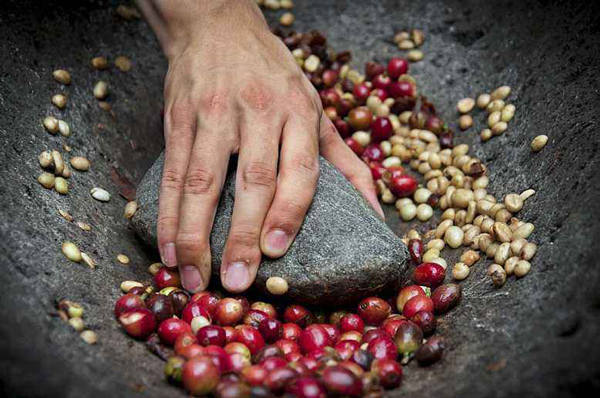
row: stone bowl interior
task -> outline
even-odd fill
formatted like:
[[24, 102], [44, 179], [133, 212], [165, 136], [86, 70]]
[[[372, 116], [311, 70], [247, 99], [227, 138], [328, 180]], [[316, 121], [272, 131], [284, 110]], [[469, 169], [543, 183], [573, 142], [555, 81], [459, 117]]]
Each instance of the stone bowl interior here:
[[[600, 309], [598, 248], [600, 209], [598, 175], [599, 44], [598, 6], [544, 1], [348, 1], [296, 1], [296, 30], [321, 29], [335, 48], [352, 50], [357, 68], [369, 60], [384, 61], [400, 53], [391, 40], [395, 31], [416, 26], [425, 32], [424, 60], [410, 66], [421, 90], [455, 128], [457, 100], [507, 84], [514, 88], [510, 100], [518, 110], [506, 133], [482, 145], [477, 134], [484, 125], [484, 114], [475, 112], [475, 127], [456, 135], [456, 142], [468, 143], [489, 168], [492, 193], [499, 197], [533, 187], [537, 192], [518, 216], [537, 225], [532, 239], [540, 246], [530, 274], [521, 280], [510, 279], [502, 289], [493, 288], [484, 274], [489, 261], [482, 261], [464, 283], [464, 302], [440, 322], [439, 333], [445, 337], [449, 347], [442, 361], [425, 370], [413, 364], [406, 367], [403, 386], [388, 396], [545, 396], [573, 396], [600, 385], [599, 325]], [[142, 20], [124, 21], [115, 14], [116, 1], [65, 2], [8, 1], [0, 15], [0, 114], [0, 166], [4, 183], [0, 185], [0, 255], [2, 259], [0, 315], [0, 390], [7, 396], [31, 397], [46, 396], [185, 396], [184, 392], [163, 382], [162, 363], [140, 344], [126, 337], [112, 317], [112, 306], [122, 279], [148, 279], [147, 267], [158, 256], [142, 245], [121, 215], [128, 195], [163, 148], [161, 125], [162, 83], [167, 65], [148, 26]], [[40, 122], [49, 113], [69, 121], [74, 133], [66, 140], [75, 154], [89, 157], [93, 169], [73, 176], [69, 195], [63, 197], [40, 188], [35, 179], [40, 171], [36, 156], [47, 148], [60, 148], [63, 138], [45, 133]], [[99, 335], [99, 344], [89, 347], [53, 313], [55, 302], [64, 296], [84, 304], [86, 323]], [[67, 261], [59, 251], [63, 240], [71, 240], [96, 259], [98, 266], [94, 271]], [[96, 55], [131, 57], [134, 68], [129, 72], [92, 70], [89, 60]], [[112, 113], [101, 110], [90, 93], [94, 82], [101, 78], [110, 82]], [[75, 82], [64, 89], [51, 79], [51, 72], [59, 66], [70, 70]], [[392, 206], [386, 208], [389, 226], [400, 236], [414, 225], [400, 222]], [[62, 113], [51, 107], [50, 96], [61, 90], [69, 96], [69, 107]], [[539, 154], [531, 154], [528, 143], [540, 133], [551, 137], [548, 146]], [[57, 215], [57, 209], [67, 210], [77, 219], [94, 226], [86, 233]], [[101, 186], [113, 194], [111, 202], [103, 204], [90, 199], [89, 188]], [[117, 254], [125, 253], [133, 260], [127, 267], [115, 261]], [[458, 253], [443, 253], [452, 265]], [[269, 20], [275, 21], [279, 13], [267, 12]]]

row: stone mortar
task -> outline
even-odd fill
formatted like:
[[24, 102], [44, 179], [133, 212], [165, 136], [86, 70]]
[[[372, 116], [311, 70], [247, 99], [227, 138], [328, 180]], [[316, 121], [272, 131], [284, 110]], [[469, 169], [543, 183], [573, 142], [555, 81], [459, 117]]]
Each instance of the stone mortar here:
[[[403, 386], [387, 396], [486, 397], [571, 397], [600, 389], [600, 302], [598, 248], [600, 209], [598, 108], [600, 45], [597, 6], [543, 1], [348, 1], [296, 1], [296, 29], [323, 29], [334, 48], [353, 50], [356, 66], [372, 59], [383, 61], [400, 53], [390, 41], [395, 30], [418, 26], [426, 33], [425, 60], [410, 67], [420, 84], [420, 91], [434, 101], [446, 121], [457, 121], [455, 102], [508, 83], [513, 89], [510, 99], [518, 108], [506, 134], [481, 145], [477, 134], [484, 124], [484, 116], [475, 112], [476, 127], [457, 135], [457, 142], [468, 143], [490, 169], [491, 190], [496, 196], [533, 187], [537, 192], [518, 216], [537, 225], [532, 239], [540, 245], [530, 275], [520, 280], [510, 279], [501, 290], [491, 286], [484, 274], [489, 261], [482, 261], [464, 283], [463, 304], [443, 318], [439, 330], [449, 347], [442, 361], [428, 369], [407, 365]], [[118, 283], [125, 279], [148, 280], [146, 268], [157, 256], [138, 241], [121, 215], [125, 204], [110, 173], [115, 170], [137, 183], [162, 149], [161, 127], [162, 83], [167, 66], [148, 27], [141, 21], [122, 21], [113, 11], [118, 2], [9, 1], [0, 13], [0, 114], [0, 167], [4, 182], [0, 187], [0, 254], [2, 258], [0, 316], [0, 393], [17, 397], [185, 396], [183, 391], [166, 384], [162, 378], [162, 363], [147, 352], [143, 345], [126, 338], [112, 317], [112, 304], [119, 295]], [[72, 154], [87, 156], [92, 162], [92, 170], [71, 177], [71, 192], [66, 198], [40, 188], [35, 179], [40, 171], [36, 157], [43, 149], [60, 147], [62, 138], [45, 133], [40, 123], [45, 114], [59, 115], [72, 124]], [[52, 313], [56, 300], [64, 296], [84, 304], [88, 326], [98, 333], [100, 342], [89, 347]], [[71, 99], [66, 111], [58, 112], [49, 102], [51, 95], [63, 90], [50, 76], [57, 66], [71, 70], [75, 84], [63, 89]], [[99, 262], [95, 272], [67, 261], [60, 252], [60, 243], [70, 238]], [[134, 61], [130, 73], [94, 71], [88, 61], [99, 53], [113, 58], [122, 53]], [[100, 110], [90, 93], [94, 82], [101, 77], [109, 81], [114, 114]], [[87, 234], [56, 215], [59, 207], [94, 226]], [[110, 203], [104, 205], [89, 198], [89, 188], [101, 185], [114, 195]], [[529, 149], [530, 140], [541, 133], [551, 137], [544, 151], [533, 155]], [[390, 227], [400, 235], [413, 225], [399, 222], [392, 207], [386, 207]], [[117, 253], [125, 253], [133, 260], [127, 267], [115, 262]], [[443, 253], [451, 265], [459, 253]], [[267, 13], [272, 21], [281, 13]]]

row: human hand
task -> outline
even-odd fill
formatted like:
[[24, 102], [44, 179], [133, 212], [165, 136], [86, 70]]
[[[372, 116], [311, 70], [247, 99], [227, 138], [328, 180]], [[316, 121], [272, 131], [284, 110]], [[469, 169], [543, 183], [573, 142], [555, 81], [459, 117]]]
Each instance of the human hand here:
[[158, 241], [161, 257], [167, 267], [179, 266], [183, 287], [192, 292], [204, 290], [209, 283], [211, 271], [210, 233], [231, 155], [238, 154], [235, 203], [230, 230], [221, 265], [221, 279], [224, 287], [231, 292], [245, 291], [254, 280], [263, 254], [273, 258], [282, 256], [290, 246], [312, 201], [318, 177], [318, 158], [319, 152], [345, 175], [382, 216], [370, 171], [345, 144], [328, 118], [323, 115], [319, 96], [283, 43], [271, 33], [254, 1], [200, 1], [187, 4], [164, 1], [138, 2], [156, 33], [170, 63], [165, 83], [165, 162], [160, 193], [158, 225]]

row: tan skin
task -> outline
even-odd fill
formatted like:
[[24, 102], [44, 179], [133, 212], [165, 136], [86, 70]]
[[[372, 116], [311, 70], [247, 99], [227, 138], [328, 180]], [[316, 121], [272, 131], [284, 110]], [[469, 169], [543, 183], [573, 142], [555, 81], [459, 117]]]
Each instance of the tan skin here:
[[238, 154], [236, 193], [232, 222], [221, 265], [221, 282], [228, 291], [236, 293], [246, 290], [255, 278], [262, 254], [274, 258], [282, 256], [294, 240], [313, 198], [319, 173], [318, 155], [325, 157], [344, 174], [383, 217], [369, 170], [343, 142], [332, 123], [323, 114], [319, 96], [283, 43], [271, 33], [254, 0], [138, 0], [138, 5], [157, 36], [169, 63], [164, 92], [165, 110], [165, 163], [160, 193], [158, 224], [158, 242], [162, 260], [169, 267], [179, 267], [184, 288], [192, 292], [206, 290], [210, 278], [211, 262], [209, 238], [221, 190], [223, 186], [230, 157]]

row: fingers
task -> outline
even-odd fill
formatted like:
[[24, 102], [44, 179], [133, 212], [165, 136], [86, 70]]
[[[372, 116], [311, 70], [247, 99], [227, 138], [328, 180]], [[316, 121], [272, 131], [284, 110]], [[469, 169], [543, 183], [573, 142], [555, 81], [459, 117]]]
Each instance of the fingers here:
[[157, 225], [158, 244], [162, 262], [168, 267], [175, 267], [177, 263], [175, 240], [177, 235], [180, 203], [196, 128], [195, 110], [191, 107], [179, 105], [173, 105], [165, 114], [165, 139], [166, 147], [164, 164], [159, 197], [159, 211]]
[[181, 216], [176, 241], [177, 256], [183, 288], [194, 293], [205, 289], [210, 281], [211, 267], [211, 256], [209, 239], [221, 191], [225, 180], [231, 148], [227, 146], [227, 141], [220, 140], [223, 135], [217, 132], [204, 130], [197, 133], [186, 176], [184, 182], [180, 207]]
[[261, 248], [263, 253], [272, 258], [280, 257], [285, 254], [293, 241], [302, 224], [307, 211], [312, 202], [317, 183], [319, 173], [318, 152], [318, 123], [315, 116], [315, 122], [311, 124], [307, 119], [296, 115], [289, 118], [283, 130], [281, 155], [276, 193], [272, 204], [265, 219], [261, 233]]
[[359, 191], [381, 217], [385, 218], [382, 208], [378, 200], [374, 184], [371, 173], [368, 168], [352, 151], [343, 141], [337, 132], [332, 122], [324, 115], [321, 119], [320, 146], [320, 150], [321, 154], [341, 171], [345, 176]]
[[276, 186], [276, 175], [278, 155], [278, 147], [282, 124], [260, 113], [245, 118], [240, 129], [241, 137], [236, 180], [236, 192], [234, 208], [229, 236], [225, 248], [221, 268], [221, 278], [223, 286], [231, 292], [240, 292], [246, 290], [254, 280], [261, 260], [261, 253], [259, 243], [260, 234], [264, 219], [271, 204]]

